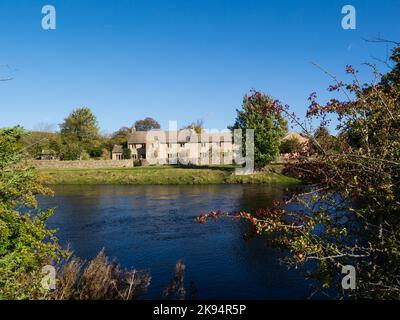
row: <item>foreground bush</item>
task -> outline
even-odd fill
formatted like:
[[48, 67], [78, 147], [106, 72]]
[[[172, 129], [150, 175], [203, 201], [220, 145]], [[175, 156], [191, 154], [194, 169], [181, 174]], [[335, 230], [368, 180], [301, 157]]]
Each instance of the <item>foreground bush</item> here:
[[58, 299], [98, 300], [101, 299], [135, 300], [142, 296], [146, 291], [150, 283], [150, 276], [148, 272], [122, 269], [116, 261], [110, 261], [102, 249], [97, 257], [86, 264], [78, 258], [72, 256], [59, 267], [57, 274], [57, 286], [55, 291], [51, 294], [51, 298]]
[[[289, 250], [292, 254], [287, 261], [291, 265], [303, 264], [309, 261], [315, 262], [315, 268], [310, 276], [316, 278], [321, 285], [318, 289], [335, 288], [336, 298], [342, 297], [384, 299], [400, 299], [400, 86], [398, 74], [400, 69], [400, 46], [394, 49], [392, 59], [395, 64], [393, 70], [381, 78], [375, 67], [371, 65], [374, 77], [371, 83], [361, 84], [356, 70], [350, 66], [346, 66], [346, 72], [351, 78], [351, 82], [343, 83], [332, 76], [334, 83], [329, 88], [330, 92], [341, 92], [343, 99], [333, 98], [326, 103], [320, 105], [314, 92], [310, 97], [310, 105], [307, 115], [308, 119], [319, 120], [322, 127], [327, 126], [329, 114], [337, 116], [339, 133], [336, 143], [337, 147], [328, 149], [319, 143], [309, 126], [303, 123], [284, 106], [277, 104], [273, 106], [265, 104], [264, 108], [283, 113], [293, 122], [303, 128], [303, 133], [308, 136], [317, 152], [313, 157], [297, 157], [296, 161], [288, 163], [286, 168], [287, 172], [300, 178], [308, 185], [306, 189], [293, 193], [290, 198], [274, 202], [271, 208], [262, 208], [252, 213], [242, 212], [232, 215], [237, 219], [244, 219], [250, 222], [250, 235], [264, 234], [276, 245]], [[342, 266], [352, 265], [356, 272], [356, 288], [347, 290], [342, 289]], [[200, 223], [223, 216], [223, 212], [212, 212], [197, 219]]]
[[36, 210], [37, 204], [35, 196], [39, 194], [51, 194], [50, 190], [43, 187], [39, 182], [33, 170], [23, 164], [23, 157], [21, 139], [24, 133], [20, 128], [0, 129], [0, 299], [35, 299], [44, 297], [45, 293], [40, 283], [42, 277], [41, 268], [45, 265], [62, 258], [63, 252], [58, 244], [53, 231], [47, 229], [45, 225], [46, 219], [54, 212], [50, 210], [44, 211]]
[[[51, 195], [51, 191], [43, 186], [33, 169], [24, 162], [24, 150], [21, 142], [25, 132], [20, 128], [0, 129], [0, 299], [137, 299], [144, 293], [150, 282], [150, 278], [147, 272], [124, 270], [114, 261], [110, 262], [102, 250], [95, 259], [86, 264], [77, 258], [70, 256], [67, 251], [63, 250], [58, 243], [54, 230], [47, 229], [46, 221], [55, 211], [51, 209], [44, 211], [37, 208], [36, 195]], [[43, 266], [53, 266], [57, 269], [56, 276], [55, 290], [49, 291], [43, 282], [45, 276], [42, 272]]]

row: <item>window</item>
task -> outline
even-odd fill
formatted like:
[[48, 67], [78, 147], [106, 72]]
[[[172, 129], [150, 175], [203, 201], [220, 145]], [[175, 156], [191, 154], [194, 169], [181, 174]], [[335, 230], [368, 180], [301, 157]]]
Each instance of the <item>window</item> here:
[[180, 147], [183, 148], [184, 148], [185, 144], [186, 143], [180, 143]]
[[201, 145], [201, 147], [206, 147], [206, 143], [204, 142], [202, 142]]

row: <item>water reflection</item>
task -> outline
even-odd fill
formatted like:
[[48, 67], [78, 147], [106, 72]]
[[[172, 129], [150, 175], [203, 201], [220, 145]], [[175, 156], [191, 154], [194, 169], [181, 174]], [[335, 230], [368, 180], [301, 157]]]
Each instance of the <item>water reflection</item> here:
[[58, 228], [58, 235], [63, 245], [70, 243], [76, 255], [85, 258], [93, 258], [103, 246], [109, 256], [117, 257], [123, 266], [150, 269], [152, 276], [152, 285], [146, 298], [160, 298], [163, 289], [169, 280], [176, 260], [183, 259], [187, 265], [186, 282], [187, 286], [193, 280], [196, 284], [199, 298], [251, 298], [255, 299], [278, 298], [306, 298], [311, 291], [300, 273], [280, 266], [277, 258], [284, 253], [267, 247], [265, 243], [259, 239], [247, 242], [241, 237], [245, 229], [244, 224], [226, 220], [199, 225], [193, 221], [199, 213], [217, 209], [231, 211], [244, 209], [249, 210], [270, 205], [273, 198], [281, 198], [285, 192], [285, 186], [239, 185], [170, 186], [58, 186], [54, 188], [56, 196], [52, 198], [41, 198], [41, 205], [47, 207], [57, 206], [56, 214], [49, 222], [51, 228]]

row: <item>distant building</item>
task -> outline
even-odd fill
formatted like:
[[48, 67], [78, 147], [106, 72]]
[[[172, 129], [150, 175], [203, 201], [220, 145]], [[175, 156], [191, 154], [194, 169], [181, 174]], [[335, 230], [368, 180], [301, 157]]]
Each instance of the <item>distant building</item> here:
[[[191, 164], [195, 165], [212, 164], [225, 164], [232, 163], [233, 153], [233, 144], [232, 135], [230, 131], [215, 133], [208, 133], [204, 132], [199, 134], [191, 129], [185, 129], [177, 131], [164, 131], [160, 130], [144, 131], [136, 131], [133, 129], [128, 138], [128, 147], [131, 152], [131, 157], [135, 160], [141, 160], [150, 164]], [[113, 151], [112, 159], [119, 160], [117, 153]], [[114, 145], [115, 151], [122, 150], [122, 146], [119, 150]]]
[[296, 140], [301, 143], [303, 153], [307, 153], [309, 151], [310, 143], [309, 139], [307, 138], [295, 131], [292, 131], [285, 135], [282, 140]]
[[294, 131], [289, 132], [288, 134], [284, 136], [283, 140], [290, 140], [297, 139], [300, 143], [304, 144], [308, 144], [309, 143], [309, 139], [305, 137], [297, 132], [293, 130]]
[[42, 150], [40, 157], [40, 160], [59, 160], [59, 158], [57, 156], [55, 151], [51, 150]]
[[120, 145], [114, 145], [112, 151], [112, 160], [122, 160], [123, 158], [123, 147]]
[[[192, 129], [186, 129], [175, 131], [152, 130], [150, 131], [137, 131], [133, 128], [128, 137], [127, 145], [133, 160], [138, 160], [146, 164], [182, 164], [191, 165], [226, 164], [233, 163], [234, 151], [233, 135], [230, 131], [226, 131], [214, 133], [203, 132], [198, 134]], [[282, 140], [296, 139], [304, 146], [304, 150], [308, 150], [309, 140], [305, 137], [295, 131], [291, 131]], [[112, 160], [123, 160], [123, 148], [119, 145], [115, 145], [112, 151]]]

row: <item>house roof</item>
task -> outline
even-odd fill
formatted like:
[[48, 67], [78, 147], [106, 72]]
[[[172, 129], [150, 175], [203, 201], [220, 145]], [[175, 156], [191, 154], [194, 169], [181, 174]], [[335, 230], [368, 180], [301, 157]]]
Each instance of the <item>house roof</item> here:
[[54, 155], [57, 153], [53, 150], [45, 149], [43, 149], [41, 153], [41, 155]]
[[147, 141], [146, 139], [148, 132], [149, 131], [135, 131], [131, 133], [130, 133], [128, 137], [128, 143], [132, 144], [139, 143], [144, 143]]
[[310, 140], [307, 138], [295, 131], [290, 131], [284, 138], [283, 136], [283, 140], [288, 140], [297, 139], [302, 143], [308, 142]]
[[112, 151], [112, 153], [122, 153], [123, 151], [123, 146], [121, 145], [114, 145]]
[[164, 143], [171, 142], [188, 142], [225, 141], [232, 141], [232, 136], [231, 132], [211, 133], [204, 133], [198, 134], [193, 130], [187, 129], [176, 131], [150, 130], [152, 131], [136, 131], [131, 133], [128, 138], [128, 143], [132, 144], [139, 143], [145, 143], [157, 141]]

